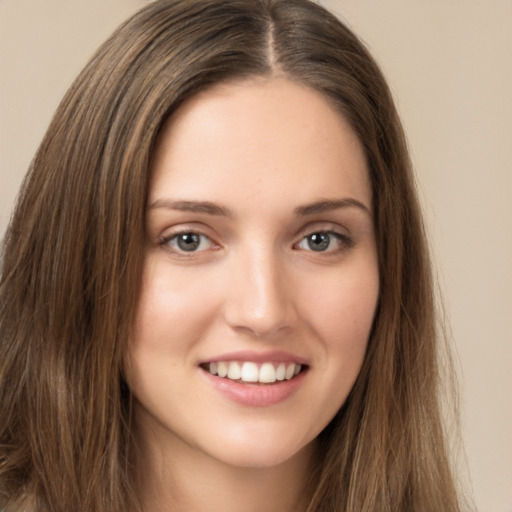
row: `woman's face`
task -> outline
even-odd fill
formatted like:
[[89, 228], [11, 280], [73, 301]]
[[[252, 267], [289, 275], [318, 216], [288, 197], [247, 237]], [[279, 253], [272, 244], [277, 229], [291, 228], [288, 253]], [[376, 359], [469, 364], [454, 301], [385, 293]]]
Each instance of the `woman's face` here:
[[147, 242], [142, 291], [128, 358], [127, 380], [135, 399], [135, 417], [144, 440], [155, 453], [202, 457], [233, 466], [268, 467], [301, 456], [342, 406], [361, 368], [379, 294], [377, 253], [372, 216], [372, 199], [367, 167], [361, 144], [346, 122], [319, 93], [280, 77], [220, 85], [198, 95], [181, 107], [162, 132], [155, 154], [147, 213]]

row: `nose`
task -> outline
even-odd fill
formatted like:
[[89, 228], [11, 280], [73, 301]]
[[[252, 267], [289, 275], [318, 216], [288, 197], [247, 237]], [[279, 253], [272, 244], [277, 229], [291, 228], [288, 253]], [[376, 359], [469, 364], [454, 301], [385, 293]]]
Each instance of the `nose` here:
[[295, 315], [292, 297], [293, 293], [291, 282], [287, 277], [284, 263], [271, 251], [259, 251], [248, 251], [238, 256], [230, 268], [225, 307], [225, 318], [227, 322], [233, 329], [246, 332], [257, 337], [270, 337], [280, 334], [292, 326]]

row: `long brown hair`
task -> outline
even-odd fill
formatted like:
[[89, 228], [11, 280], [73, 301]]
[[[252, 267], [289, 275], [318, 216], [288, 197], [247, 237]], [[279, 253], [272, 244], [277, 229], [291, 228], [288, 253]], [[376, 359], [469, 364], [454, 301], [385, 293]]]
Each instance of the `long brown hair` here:
[[381, 281], [379, 304], [364, 365], [349, 399], [321, 435], [321, 452], [308, 512], [362, 511], [417, 512], [459, 511], [458, 499], [448, 459], [439, 406], [438, 351], [430, 264], [404, 136], [391, 96], [380, 70], [357, 37], [325, 9], [307, 0], [159, 0], [147, 6], [120, 27], [98, 51], [67, 92], [30, 167], [3, 244], [0, 295], [0, 505], [5, 511], [66, 512], [138, 511], [133, 479], [134, 452], [131, 438], [130, 397], [122, 377], [122, 362], [140, 287], [148, 177], [152, 151], [162, 125], [185, 100], [213, 84], [253, 76], [283, 75], [322, 92], [353, 127], [365, 149], [372, 184]]

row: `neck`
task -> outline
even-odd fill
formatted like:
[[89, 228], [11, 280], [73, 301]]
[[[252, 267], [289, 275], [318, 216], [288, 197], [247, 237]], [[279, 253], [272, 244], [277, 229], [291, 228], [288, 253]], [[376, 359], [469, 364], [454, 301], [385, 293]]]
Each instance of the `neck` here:
[[277, 465], [269, 467], [235, 467], [214, 459], [188, 446], [174, 447], [171, 452], [146, 442], [141, 448], [142, 458], [139, 475], [140, 494], [142, 498], [142, 511], [147, 512], [219, 512], [267, 512], [272, 509], [282, 512], [306, 512], [307, 501], [311, 491], [308, 476], [312, 469], [315, 446], [308, 445], [290, 459]]

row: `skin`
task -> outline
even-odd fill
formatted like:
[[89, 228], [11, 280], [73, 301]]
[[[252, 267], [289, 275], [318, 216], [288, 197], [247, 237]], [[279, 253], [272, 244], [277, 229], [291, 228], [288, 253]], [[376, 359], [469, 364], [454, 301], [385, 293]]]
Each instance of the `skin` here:
[[[368, 171], [361, 144], [347, 123], [320, 93], [278, 76], [215, 86], [186, 102], [164, 127], [154, 157], [147, 215], [147, 243], [142, 292], [127, 362], [127, 382], [133, 392], [138, 441], [142, 447], [141, 487], [145, 511], [203, 511], [216, 510], [250, 512], [302, 510], [306, 478], [315, 453], [315, 439], [342, 406], [357, 377], [363, 361], [378, 298], [378, 268]], [[303, 359], [307, 364], [299, 386], [290, 396], [276, 404], [255, 407], [234, 402], [217, 390], [200, 364], [226, 353], [242, 350], [260, 353], [283, 350]], [[176, 234], [180, 232], [200, 234], [200, 244], [195, 251], [182, 251]], [[176, 209], [176, 201], [212, 203], [221, 210], [182, 208]], [[320, 251], [307, 236], [323, 232], [328, 246]]]

